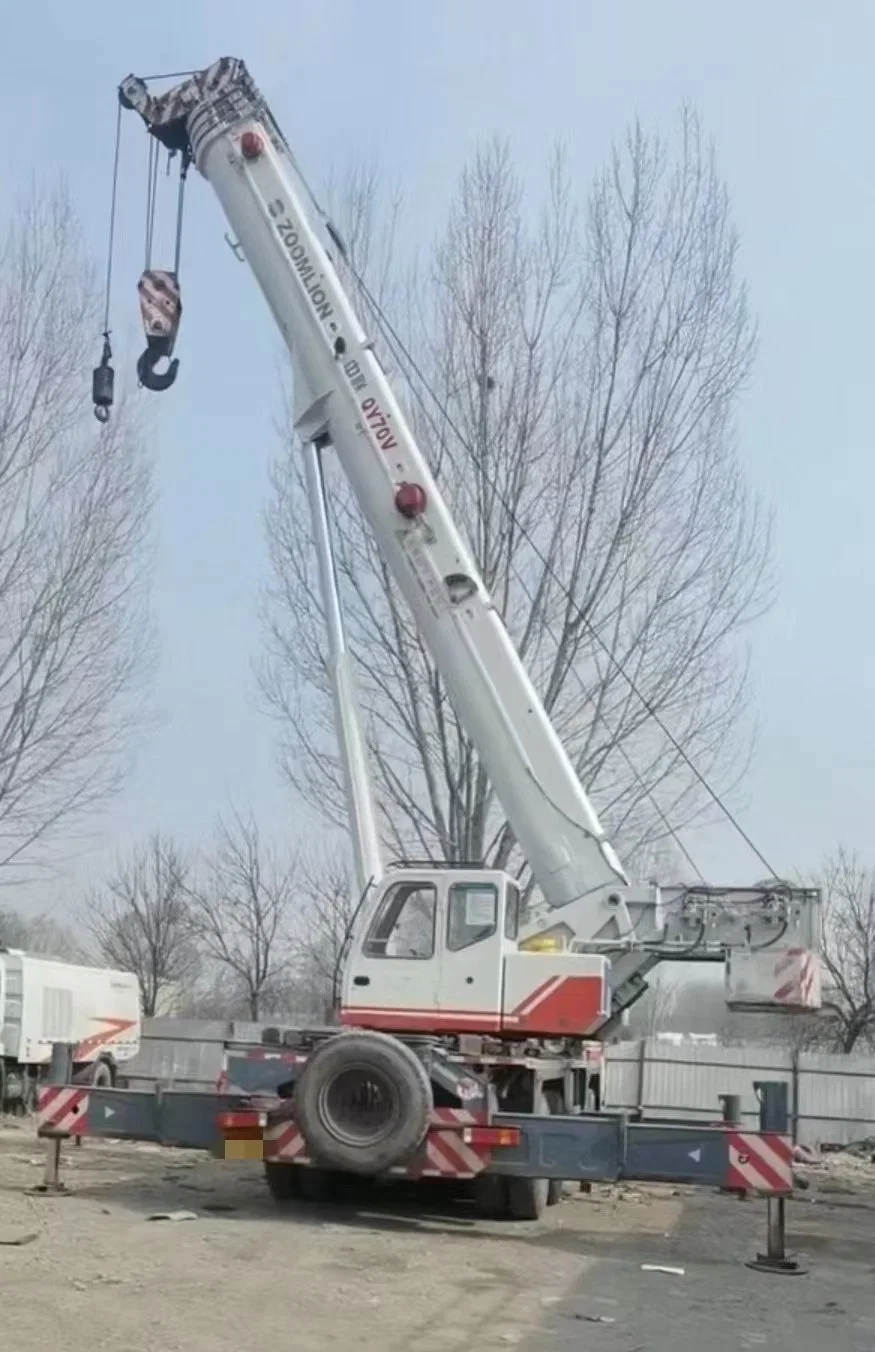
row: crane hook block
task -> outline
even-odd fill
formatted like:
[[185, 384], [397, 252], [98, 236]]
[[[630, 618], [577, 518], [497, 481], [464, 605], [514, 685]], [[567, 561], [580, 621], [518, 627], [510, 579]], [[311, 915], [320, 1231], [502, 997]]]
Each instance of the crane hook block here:
[[[136, 364], [140, 384], [147, 389], [160, 392], [169, 388], [175, 381], [179, 365], [178, 359], [171, 360], [182, 312], [180, 287], [175, 272], [160, 270], [147, 270], [142, 274], [138, 284], [141, 313], [148, 345]], [[155, 365], [163, 359], [168, 359], [169, 365], [164, 372], [155, 371]]]
[[92, 396], [95, 417], [102, 423], [109, 422], [110, 409], [114, 401], [114, 370], [111, 364], [111, 350], [108, 336], [105, 336], [102, 356], [100, 362], [94, 369], [92, 375]]

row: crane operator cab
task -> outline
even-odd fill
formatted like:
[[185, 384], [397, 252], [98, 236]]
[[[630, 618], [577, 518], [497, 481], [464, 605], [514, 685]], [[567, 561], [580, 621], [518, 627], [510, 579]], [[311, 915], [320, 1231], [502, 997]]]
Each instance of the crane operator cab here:
[[475, 868], [404, 868], [386, 875], [374, 899], [356, 925], [343, 978], [340, 1018], [344, 1024], [396, 1032], [488, 1033], [506, 1037], [591, 1037], [609, 1014], [609, 960], [599, 955], [567, 952], [561, 924], [547, 939], [518, 941], [520, 894], [515, 881], [503, 872]]

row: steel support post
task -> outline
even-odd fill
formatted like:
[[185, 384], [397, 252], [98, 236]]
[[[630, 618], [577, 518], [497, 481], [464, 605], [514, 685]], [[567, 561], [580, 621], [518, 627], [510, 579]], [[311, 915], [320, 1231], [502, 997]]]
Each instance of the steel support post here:
[[[722, 1122], [727, 1129], [733, 1127], [740, 1127], [742, 1123], [741, 1100], [740, 1094], [721, 1094], [717, 1096], [721, 1107]], [[742, 1201], [746, 1200], [748, 1195], [745, 1190], [721, 1186], [718, 1191], [738, 1197]]]
[[[786, 1251], [786, 1199], [782, 1194], [767, 1198], [767, 1240], [765, 1252], [758, 1252], [757, 1257], [746, 1264], [749, 1268], [777, 1275], [803, 1275], [806, 1270], [797, 1259], [788, 1257]], [[782, 1082], [755, 1082], [754, 1088], [759, 1100], [760, 1132], [786, 1135], [789, 1131], [789, 1096], [787, 1084]]]
[[[65, 1191], [65, 1185], [60, 1178], [60, 1171], [63, 1137], [55, 1135], [45, 1137], [46, 1152], [43, 1181], [31, 1191], [41, 1194], [57, 1193]], [[65, 1085], [71, 1083], [73, 1075], [75, 1045], [71, 1043], [54, 1043], [46, 1083], [52, 1085]]]
[[47, 1193], [63, 1191], [65, 1187], [64, 1183], [60, 1180], [60, 1169], [62, 1141], [61, 1137], [51, 1137], [46, 1139], [46, 1154], [44, 1168], [43, 1181], [37, 1190], [42, 1193]]

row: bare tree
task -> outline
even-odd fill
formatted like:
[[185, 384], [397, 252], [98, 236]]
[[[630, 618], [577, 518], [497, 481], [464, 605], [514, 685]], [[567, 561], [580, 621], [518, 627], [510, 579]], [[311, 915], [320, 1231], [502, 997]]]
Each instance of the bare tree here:
[[354, 898], [349, 870], [340, 858], [336, 857], [325, 863], [324, 859], [309, 862], [302, 871], [301, 890], [303, 899], [295, 932], [295, 981], [298, 1008], [308, 1010], [314, 1018], [327, 1019], [333, 1017], [333, 1000], [336, 982], [348, 932], [358, 900]]
[[[734, 410], [755, 346], [725, 187], [694, 115], [685, 111], [670, 145], [635, 126], [592, 185], [585, 211], [577, 212], [561, 153], [551, 163], [547, 196], [535, 225], [506, 149], [491, 144], [465, 168], [444, 233], [404, 294], [390, 298], [417, 366], [413, 372], [396, 343], [386, 357], [410, 377], [400, 386], [423, 446], [547, 709], [608, 827], [627, 853], [642, 850], [701, 815], [706, 799], [679, 746], [724, 794], [736, 786], [750, 746], [743, 630], [770, 600], [770, 523], [748, 493], [734, 445]], [[516, 844], [477, 754], [448, 705], [445, 689], [343, 482], [334, 491], [335, 541], [351, 645], [355, 653], [385, 840], [396, 850], [514, 865]], [[323, 619], [314, 574], [300, 459], [291, 434], [276, 464], [266, 524], [274, 580], [266, 600], [267, 644], [262, 689], [280, 721], [284, 772], [309, 803], [341, 826], [345, 815], [327, 683]], [[380, 211], [359, 201], [367, 176], [352, 192], [352, 272], [367, 270], [378, 302], [382, 270], [360, 237]]]
[[229, 1021], [248, 1018], [248, 1005], [239, 980], [226, 968], [213, 965], [201, 973], [197, 981], [187, 988], [175, 1007], [176, 1016], [189, 1019]]
[[671, 976], [663, 969], [658, 969], [655, 978], [649, 983], [647, 992], [636, 1007], [630, 1011], [630, 1029], [637, 1037], [652, 1037], [661, 1031], [675, 1031], [676, 1023], [673, 1017], [677, 1011], [679, 999], [679, 984], [677, 978]]
[[39, 191], [17, 209], [0, 240], [0, 863], [31, 861], [35, 847], [101, 803], [126, 767], [152, 653], [147, 600], [147, 543], [152, 493], [150, 464], [131, 412], [122, 399], [110, 424], [100, 430], [91, 414], [85, 375], [100, 325], [93, 275], [75, 217], [64, 191]]
[[825, 1034], [838, 1050], [849, 1053], [861, 1044], [875, 1043], [875, 870], [863, 864], [856, 854], [841, 846], [824, 864], [817, 881], [822, 891], [824, 908], [822, 949], [825, 1011], [828, 1017], [821, 1026], [821, 1045]]
[[234, 809], [230, 821], [218, 820], [216, 847], [207, 863], [204, 877], [190, 891], [192, 930], [204, 955], [232, 975], [243, 995], [250, 1019], [257, 1020], [271, 996], [286, 982], [291, 966], [290, 929], [297, 892], [295, 859], [283, 861], [275, 850], [263, 842], [251, 814], [245, 819]]
[[28, 952], [71, 962], [85, 961], [83, 946], [69, 927], [52, 916], [44, 912], [29, 916], [13, 910], [0, 910], [0, 948], [19, 948]]
[[189, 986], [198, 972], [198, 958], [192, 940], [188, 901], [188, 885], [191, 867], [190, 859], [175, 842], [155, 832], [144, 846], [136, 848], [107, 881], [90, 897], [82, 920], [102, 961], [138, 975], [144, 1016], [152, 1017], [160, 1010], [162, 996], [168, 991]]

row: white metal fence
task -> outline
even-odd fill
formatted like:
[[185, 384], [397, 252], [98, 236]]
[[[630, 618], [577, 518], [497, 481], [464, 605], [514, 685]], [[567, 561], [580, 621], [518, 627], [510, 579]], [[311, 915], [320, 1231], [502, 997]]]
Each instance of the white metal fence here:
[[265, 1024], [235, 1021], [188, 1019], [168, 1016], [144, 1019], [140, 1049], [136, 1057], [121, 1066], [120, 1073], [132, 1088], [151, 1087], [156, 1084], [172, 1089], [193, 1091], [214, 1089], [224, 1063], [225, 1042], [259, 1042]]
[[[755, 1044], [719, 1046], [684, 1040], [680, 1045], [652, 1038], [607, 1047], [603, 1105], [609, 1109], [639, 1110], [655, 1118], [679, 1117], [708, 1122], [720, 1120], [720, 1094], [739, 1095], [744, 1122], [753, 1126], [758, 1121], [758, 1104], [753, 1085], [758, 1080], [779, 1080], [788, 1084], [795, 1138], [805, 1144], [829, 1143], [844, 1144], [875, 1135], [875, 1056], [797, 1053], [785, 1048]], [[145, 1020], [140, 1055], [121, 1069], [134, 1086], [157, 1083], [180, 1089], [214, 1088], [221, 1067], [225, 1041], [259, 1041], [263, 1025], [216, 1021], [158, 1018]]]
[[875, 1136], [875, 1056], [802, 1053], [766, 1045], [704, 1046], [691, 1043], [672, 1045], [653, 1038], [613, 1045], [606, 1050], [604, 1103], [607, 1108], [637, 1110], [658, 1118], [684, 1117], [701, 1121], [718, 1121], [721, 1115], [720, 1094], [739, 1095], [744, 1122], [753, 1125], [758, 1119], [758, 1105], [753, 1085], [759, 1080], [779, 1080], [788, 1084], [795, 1139], [804, 1144], [844, 1144]]

